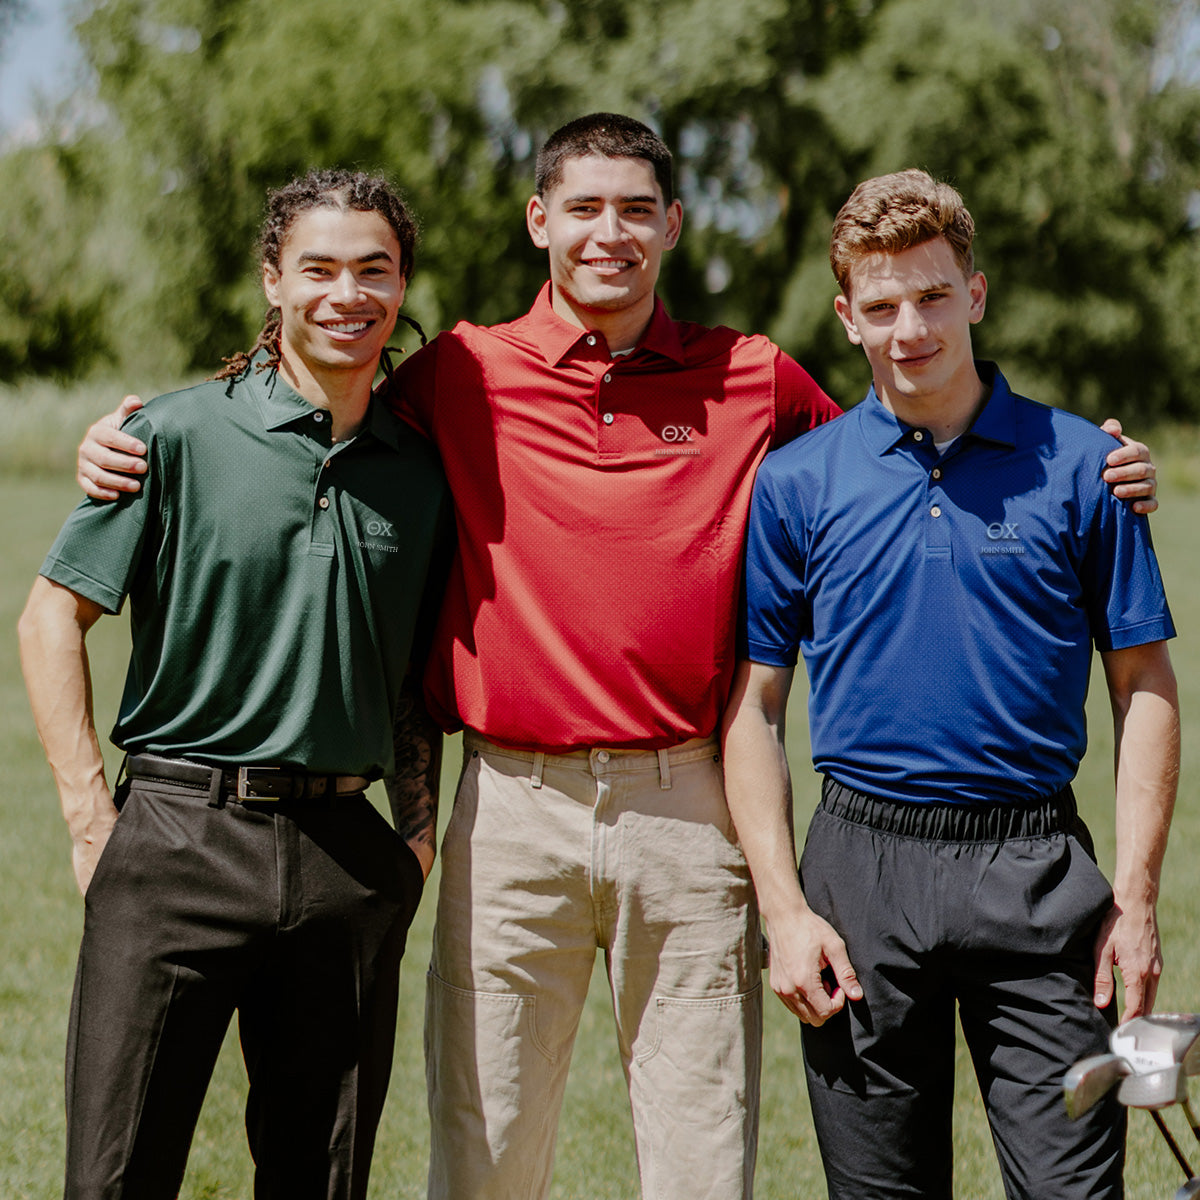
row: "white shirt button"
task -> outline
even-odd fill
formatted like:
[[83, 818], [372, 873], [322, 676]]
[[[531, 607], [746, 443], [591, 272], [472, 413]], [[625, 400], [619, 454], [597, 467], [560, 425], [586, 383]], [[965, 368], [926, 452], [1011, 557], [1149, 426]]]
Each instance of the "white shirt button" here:
[[316, 423], [320, 423], [324, 421], [325, 417], [325, 413], [318, 411], [313, 414], [313, 418]]
[[614, 420], [614, 414], [610, 412], [605, 412], [602, 417], [603, 421], [606, 425], [611, 425]]
[[322, 509], [328, 509], [330, 502], [328, 497], [322, 496], [318, 501], [318, 507]]
[[939, 481], [942, 476], [942, 472], [940, 468], [934, 468], [932, 472], [932, 478]]
[[913, 435], [915, 441], [920, 442], [924, 440], [924, 433], [920, 430], [916, 430]]
[[611, 373], [606, 373], [603, 377], [603, 382], [610, 383], [612, 378]]
[[930, 510], [931, 515], [935, 518], [942, 516], [942, 511], [939, 506], [935, 505]]
[[588, 335], [586, 338], [586, 342], [588, 346], [596, 346], [596, 339], [594, 335]]

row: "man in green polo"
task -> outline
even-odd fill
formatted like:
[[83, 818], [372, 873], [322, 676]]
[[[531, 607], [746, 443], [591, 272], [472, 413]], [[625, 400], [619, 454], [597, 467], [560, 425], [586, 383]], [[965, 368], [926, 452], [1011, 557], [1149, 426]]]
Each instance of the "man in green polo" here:
[[[179, 1193], [192, 1134], [217, 1053], [235, 1008], [250, 1082], [246, 1124], [257, 1173], [256, 1194], [315, 1200], [365, 1197], [372, 1146], [391, 1067], [399, 957], [433, 854], [439, 737], [403, 684], [415, 649], [428, 636], [447, 550], [450, 504], [436, 454], [371, 398], [371, 385], [411, 274], [416, 226], [383, 179], [328, 170], [311, 174], [272, 194], [262, 236], [263, 281], [271, 312], [254, 351], [234, 358], [215, 381], [154, 400], [130, 422], [150, 449], [149, 486], [113, 505], [86, 501], [70, 516], [41, 569], [20, 624], [23, 666], [36, 722], [61, 796], [86, 913], [70, 1022], [67, 1061], [67, 1199], [168, 1200]], [[130, 598], [133, 650], [113, 740], [127, 752], [126, 781], [109, 791], [92, 716], [85, 636], [102, 613], [118, 611]], [[362, 795], [369, 781], [387, 774], [398, 834]]]

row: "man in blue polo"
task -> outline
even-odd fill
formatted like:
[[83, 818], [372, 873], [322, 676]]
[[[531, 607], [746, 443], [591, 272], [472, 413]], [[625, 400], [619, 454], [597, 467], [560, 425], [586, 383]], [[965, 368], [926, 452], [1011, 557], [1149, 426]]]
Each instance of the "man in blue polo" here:
[[[1094, 468], [1109, 438], [1084, 420], [1015, 395], [994, 365], [972, 360], [970, 327], [984, 316], [987, 280], [972, 267], [973, 223], [957, 192], [916, 170], [861, 183], [836, 218], [830, 255], [842, 292], [835, 304], [850, 340], [864, 348], [874, 379], [866, 399], [845, 417], [770, 455], [758, 474], [748, 537], [743, 655], [725, 723], [726, 791], [771, 936], [771, 986], [802, 1022], [810, 1100], [832, 1198], [950, 1197], [955, 1003], [978, 1076], [1008, 1195], [1057, 1199], [1121, 1195], [1124, 1126], [1115, 1101], [1070, 1124], [1061, 1101], [1061, 1077], [1072, 1062], [1104, 1048], [1115, 1015], [1113, 967], [1122, 972], [1127, 1016], [1151, 1010], [1162, 963], [1155, 908], [1179, 765], [1177, 692], [1164, 640], [1174, 635], [1145, 519], [1113, 499]], [[1111, 888], [1098, 869], [1070, 787], [1085, 748], [1084, 709], [1093, 641], [1102, 658], [1115, 719], [1117, 859]], [[799, 651], [808, 667], [813, 761], [826, 778], [797, 876], [783, 716]]]

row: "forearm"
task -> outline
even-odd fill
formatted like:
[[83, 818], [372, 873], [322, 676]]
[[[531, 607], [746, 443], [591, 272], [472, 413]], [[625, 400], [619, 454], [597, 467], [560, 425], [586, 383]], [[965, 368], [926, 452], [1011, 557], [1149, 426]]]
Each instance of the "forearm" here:
[[441, 731], [429, 717], [421, 696], [419, 680], [409, 673], [399, 699], [393, 729], [395, 769], [385, 782], [396, 829], [417, 855], [427, 877], [436, 853], [436, 832], [443, 740]]
[[[803, 895], [797, 873], [790, 778], [785, 750], [785, 715], [792, 670], [744, 663], [739, 666], [722, 734], [727, 802], [750, 868], [771, 941], [770, 984], [783, 1003], [803, 1021], [819, 1026], [850, 1000], [861, 999], [862, 992], [840, 936], [826, 921], [811, 911]], [[823, 977], [826, 967], [833, 971], [833, 981]]]
[[84, 635], [96, 616], [87, 605], [81, 615], [78, 597], [39, 576], [18, 626], [22, 666], [35, 723], [60, 795], [63, 813], [73, 838], [86, 838], [98, 819], [109, 826], [115, 813], [105, 778], [103, 759], [93, 720], [91, 677]]
[[731, 815], [753, 877], [761, 911], [768, 927], [790, 915], [808, 911], [798, 880], [793, 827], [793, 804], [782, 717], [775, 721], [755, 705], [741, 705], [725, 726], [723, 753], [726, 795]]
[[1125, 705], [1115, 705], [1116, 747], [1116, 859], [1113, 884], [1116, 901], [1122, 908], [1132, 905], [1153, 906], [1157, 901], [1162, 867], [1175, 802], [1180, 764], [1180, 723], [1173, 675], [1134, 691]]
[[1104, 663], [1114, 715], [1116, 758], [1116, 861], [1113, 884], [1114, 902], [1097, 938], [1095, 1002], [1103, 1008], [1111, 999], [1113, 966], [1119, 968], [1125, 989], [1125, 1016], [1134, 1016], [1152, 1010], [1163, 963], [1156, 911], [1162, 866], [1177, 787], [1180, 745], [1177, 688], [1164, 642], [1104, 654]]

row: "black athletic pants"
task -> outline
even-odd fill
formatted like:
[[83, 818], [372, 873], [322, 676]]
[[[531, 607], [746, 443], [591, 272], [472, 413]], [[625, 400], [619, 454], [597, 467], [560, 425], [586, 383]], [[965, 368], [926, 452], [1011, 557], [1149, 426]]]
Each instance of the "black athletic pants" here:
[[1062, 1091], [1063, 1075], [1077, 1059], [1105, 1050], [1116, 1003], [1103, 1013], [1093, 1007], [1093, 940], [1113, 894], [1094, 861], [1090, 836], [1077, 815], [1071, 791], [1029, 805], [972, 807], [902, 804], [871, 798], [826, 779], [822, 802], [814, 816], [800, 865], [807, 902], [843, 936], [865, 995], [820, 1028], [803, 1027], [805, 1060], [814, 1118], [831, 1197], [835, 1200], [888, 1200], [901, 1197], [950, 1200], [956, 1002], [978, 1079], [1010, 1200], [1073, 1200], [1121, 1197], [1125, 1114], [1111, 1097], [1077, 1122], [1067, 1120]]
[[179, 1190], [195, 1125], [220, 1045], [235, 1008], [250, 1086], [246, 1120], [258, 1200], [339, 1200], [366, 1196], [370, 1157], [389, 1077], [394, 1038], [399, 963], [423, 882], [416, 857], [362, 794], [300, 801], [209, 804], [207, 793], [171, 783], [138, 779], [117, 789], [122, 811], [88, 889], [67, 1049], [67, 1200], [171, 1200]]

